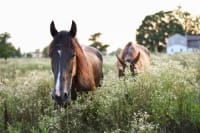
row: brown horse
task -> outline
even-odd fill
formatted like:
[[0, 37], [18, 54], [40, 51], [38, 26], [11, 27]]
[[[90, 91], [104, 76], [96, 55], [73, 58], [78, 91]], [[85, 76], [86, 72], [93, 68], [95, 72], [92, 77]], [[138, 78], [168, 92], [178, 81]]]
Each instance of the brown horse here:
[[75, 36], [76, 36], [77, 28], [75, 23], [73, 20], [72, 23], [71, 28], [69, 32], [67, 31], [60, 31], [59, 33], [55, 27], [53, 20], [50, 25], [50, 31], [53, 38], [52, 42], [50, 43], [49, 50], [49, 54], [51, 58], [51, 61], [52, 71], [54, 75], [54, 88], [52, 93], [52, 97], [55, 101], [57, 103], [60, 105], [65, 105], [71, 101], [72, 100], [70, 99], [75, 100], [77, 96], [77, 91], [81, 91], [80, 92], [84, 91], [88, 92], [89, 91], [94, 91], [96, 87], [100, 86], [100, 82], [103, 76], [102, 67], [103, 60], [102, 55], [97, 49], [87, 46], [81, 47], [78, 42]]
[[125, 68], [127, 67], [126, 63], [129, 63], [130, 65], [130, 70], [134, 76], [137, 72], [144, 70], [144, 69], [149, 67], [150, 65], [150, 54], [148, 50], [148, 49], [141, 45], [135, 44], [134, 44], [131, 42], [129, 42], [122, 51], [119, 57], [117, 54], [117, 61], [118, 75], [119, 77], [124, 76]]

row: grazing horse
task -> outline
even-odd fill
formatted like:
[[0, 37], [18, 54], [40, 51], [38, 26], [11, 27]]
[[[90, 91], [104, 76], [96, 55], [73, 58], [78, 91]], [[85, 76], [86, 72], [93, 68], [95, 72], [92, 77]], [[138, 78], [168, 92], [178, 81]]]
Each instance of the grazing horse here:
[[125, 70], [126, 66], [127, 67], [126, 63], [129, 63], [130, 65], [130, 70], [132, 73], [132, 75], [134, 75], [138, 72], [141, 71], [150, 66], [150, 54], [148, 50], [148, 49], [141, 45], [135, 44], [134, 44], [131, 42], [129, 42], [121, 52], [120, 56], [117, 55], [117, 63], [118, 75], [119, 77], [124, 76]]
[[49, 46], [49, 55], [51, 59], [51, 63], [52, 71], [54, 75], [54, 88], [52, 93], [52, 97], [57, 104], [62, 105], [66, 105], [72, 100], [70, 99], [75, 100], [77, 96], [77, 91], [81, 92], [83, 91], [87, 92], [89, 91], [93, 91], [97, 88], [96, 87], [100, 86], [100, 82], [103, 76], [102, 67], [103, 60], [102, 55], [97, 49], [87, 46], [80, 46], [75, 36], [77, 31], [76, 23], [73, 20], [70, 31], [60, 31], [59, 33], [55, 27], [53, 20], [50, 25], [50, 32], [53, 38], [53, 39]]

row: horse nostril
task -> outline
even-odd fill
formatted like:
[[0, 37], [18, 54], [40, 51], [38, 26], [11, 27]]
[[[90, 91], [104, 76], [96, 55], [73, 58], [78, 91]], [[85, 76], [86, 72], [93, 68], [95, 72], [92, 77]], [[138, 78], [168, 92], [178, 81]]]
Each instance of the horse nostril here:
[[55, 97], [52, 93], [51, 97], [52, 95], [52, 99], [55, 99]]
[[57, 97], [53, 92], [51, 96], [52, 96], [52, 99], [56, 100], [57, 98]]
[[127, 59], [126, 61], [130, 63], [131, 61], [131, 59]]
[[68, 97], [68, 93], [65, 92], [64, 95], [65, 99], [66, 98]]
[[58, 101], [61, 97], [56, 95], [55, 97]]

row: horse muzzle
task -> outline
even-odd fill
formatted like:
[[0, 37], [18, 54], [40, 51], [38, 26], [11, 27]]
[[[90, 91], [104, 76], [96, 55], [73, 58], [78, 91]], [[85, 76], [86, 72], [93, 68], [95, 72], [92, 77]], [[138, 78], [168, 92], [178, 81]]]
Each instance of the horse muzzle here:
[[71, 101], [71, 92], [65, 93], [63, 93], [63, 94], [59, 96], [57, 95], [53, 92], [52, 95], [52, 99], [58, 104], [62, 106], [62, 105], [66, 105], [70, 103]]

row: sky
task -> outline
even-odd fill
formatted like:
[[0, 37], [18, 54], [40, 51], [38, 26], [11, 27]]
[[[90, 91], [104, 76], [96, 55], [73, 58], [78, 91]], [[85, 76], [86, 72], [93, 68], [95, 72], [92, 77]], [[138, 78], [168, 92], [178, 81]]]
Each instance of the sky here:
[[142, 24], [142, 20], [148, 15], [154, 14], [160, 11], [166, 11], [173, 10], [177, 9], [177, 6], [181, 6], [183, 11], [187, 11], [194, 15], [200, 15], [200, 1], [194, 0], [138, 0], [140, 1], [132, 0], [0, 0], [0, 33], [6, 32], [10, 33], [11, 37], [8, 41], [12, 43], [16, 48], [20, 47], [22, 53], [27, 52], [35, 51], [37, 49], [43, 50], [44, 47], [48, 46], [52, 39], [50, 32], [50, 24], [52, 20], [53, 20], [58, 31], [63, 30], [70, 30], [72, 20], [76, 21], [77, 27], [77, 34], [76, 36], [80, 44], [85, 45], [92, 44], [88, 40], [92, 34], [99, 32], [102, 33], [100, 41], [105, 44], [109, 44], [108, 52], [114, 51], [118, 48], [122, 48], [130, 41], [135, 42], [136, 29]]

